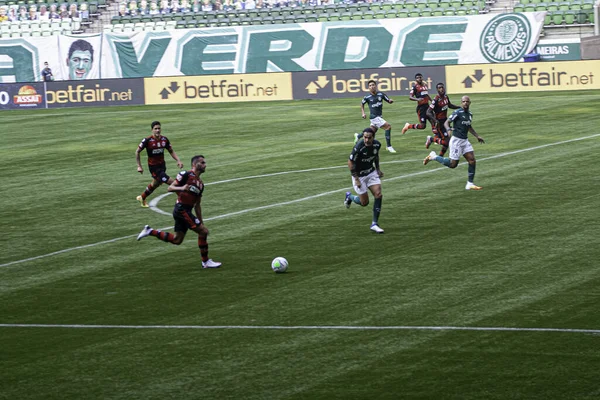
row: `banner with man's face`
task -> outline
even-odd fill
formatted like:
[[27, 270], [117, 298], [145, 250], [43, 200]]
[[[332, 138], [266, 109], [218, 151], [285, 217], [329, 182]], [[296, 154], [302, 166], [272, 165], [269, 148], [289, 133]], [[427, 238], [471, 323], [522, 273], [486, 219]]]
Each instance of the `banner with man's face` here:
[[56, 72], [56, 78], [62, 80], [75, 80], [96, 79], [100, 78], [100, 59], [102, 36], [100, 33], [95, 35], [82, 35], [70, 36], [62, 35], [58, 36], [59, 43], [59, 59], [60, 63]]

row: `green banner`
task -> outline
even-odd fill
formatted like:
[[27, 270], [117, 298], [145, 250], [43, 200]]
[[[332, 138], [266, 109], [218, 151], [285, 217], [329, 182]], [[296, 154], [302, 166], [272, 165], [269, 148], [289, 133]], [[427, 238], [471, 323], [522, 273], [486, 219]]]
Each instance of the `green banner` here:
[[[535, 47], [543, 25], [543, 12], [528, 13], [368, 20], [213, 28], [89, 36], [21, 38], [0, 40], [0, 54], [4, 61], [0, 67], [0, 82], [39, 81], [44, 61], [48, 61], [57, 79], [127, 78], [150, 77], [215, 75], [247, 73], [320, 71], [486, 63], [518, 62]], [[72, 47], [78, 48], [77, 57], [72, 57]]]

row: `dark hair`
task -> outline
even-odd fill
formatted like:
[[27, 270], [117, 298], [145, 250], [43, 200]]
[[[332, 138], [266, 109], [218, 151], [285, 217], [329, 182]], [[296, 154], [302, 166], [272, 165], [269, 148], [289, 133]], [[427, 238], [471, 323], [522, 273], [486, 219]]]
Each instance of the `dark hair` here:
[[363, 133], [369, 132], [375, 134], [375, 132], [372, 128], [368, 127], [369, 128], [365, 128], [363, 131]]
[[436, 87], [440, 86], [444, 87], [444, 83], [442, 82], [438, 82], [440, 83], [437, 83]]
[[191, 165], [193, 166], [197, 160], [201, 158], [206, 158], [202, 155], [197, 155], [193, 157], [192, 157], [191, 161]]
[[370, 85], [370, 83], [378, 84], [377, 83], [376, 81], [371, 79], [371, 80], [368, 81], [368, 85]]
[[94, 50], [92, 46], [88, 41], [81, 39], [74, 41], [71, 45], [69, 49], [68, 55], [68, 59], [70, 59], [72, 55], [75, 51], [89, 51], [91, 56], [91, 60], [93, 61]]
[[158, 121], [153, 121], [151, 124], [151, 129], [153, 129], [156, 125], [161, 126], [161, 123]]
[[418, 76], [422, 77], [424, 76], [420, 73], [416, 73], [415, 76], [415, 78], [420, 77]]

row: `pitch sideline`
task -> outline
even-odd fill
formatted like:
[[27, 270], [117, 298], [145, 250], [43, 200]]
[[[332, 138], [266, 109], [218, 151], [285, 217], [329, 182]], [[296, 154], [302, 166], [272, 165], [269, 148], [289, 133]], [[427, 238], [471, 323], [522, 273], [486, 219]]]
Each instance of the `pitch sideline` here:
[[443, 331], [477, 331], [500, 332], [544, 332], [567, 333], [600, 334], [600, 330], [596, 329], [554, 328], [498, 327], [478, 327], [456, 326], [340, 326], [313, 326], [309, 325], [305, 326], [291, 326], [269, 325], [263, 326], [239, 325], [132, 325], [62, 324], [0, 324], [0, 328], [47, 328], [80, 329], [115, 329], [146, 330], [150, 329], [201, 330], [313, 330], [359, 330], [363, 331], [372, 330], [383, 331], [398, 330]]

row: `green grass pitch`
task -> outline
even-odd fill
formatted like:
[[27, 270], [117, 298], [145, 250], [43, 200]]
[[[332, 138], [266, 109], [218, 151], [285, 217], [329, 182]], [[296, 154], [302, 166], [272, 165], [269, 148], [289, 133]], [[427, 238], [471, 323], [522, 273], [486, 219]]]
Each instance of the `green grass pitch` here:
[[[425, 137], [430, 129], [399, 134], [405, 122], [417, 122], [413, 103], [404, 97], [384, 106], [384, 118], [392, 124], [392, 142], [398, 154], [381, 153], [384, 197], [380, 223], [386, 234], [377, 236], [369, 230], [373, 206], [344, 208], [342, 202], [351, 182], [346, 164], [354, 135], [369, 123], [360, 118], [360, 98], [343, 100], [3, 112], [2, 117], [2, 159], [0, 285], [0, 399], [600, 399], [600, 166], [600, 92], [472, 95], [473, 126], [487, 142], [472, 141], [478, 162], [475, 182], [485, 188], [479, 192], [465, 191], [466, 161], [452, 171], [435, 162], [423, 167]], [[159, 212], [141, 208], [135, 199], [150, 181], [143, 153], [144, 176], [136, 172], [135, 149], [155, 119], [162, 121], [163, 130], [188, 169], [192, 155], [204, 154], [208, 163], [203, 208], [209, 235], [210, 257], [223, 263], [221, 270], [202, 270], [195, 235], [189, 232], [182, 246], [173, 246], [150, 237], [138, 242], [134, 239], [145, 223], [160, 229], [174, 226], [170, 214], [175, 198], [162, 186], [152, 196]], [[269, 263], [276, 256], [285, 256], [291, 264], [286, 274], [273, 274]], [[174, 177], [178, 171], [174, 161], [167, 156], [168, 173]], [[461, 95], [450, 94], [457, 105]]]

